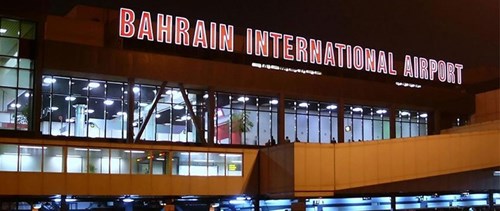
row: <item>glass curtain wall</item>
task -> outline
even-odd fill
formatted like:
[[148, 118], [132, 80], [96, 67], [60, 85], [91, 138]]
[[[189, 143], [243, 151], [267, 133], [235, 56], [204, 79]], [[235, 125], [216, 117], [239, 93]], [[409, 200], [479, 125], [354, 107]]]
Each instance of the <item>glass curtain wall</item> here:
[[337, 107], [334, 103], [299, 100], [293, 100], [287, 99], [285, 102], [285, 140], [313, 143], [337, 143], [337, 130], [338, 126], [337, 119]]
[[396, 114], [396, 138], [400, 138], [420, 136], [424, 136], [428, 134], [427, 130], [428, 124], [428, 113], [420, 111], [402, 110], [398, 110]]
[[32, 122], [32, 115], [34, 63], [34, 55], [35, 49], [33, 49], [34, 44], [36, 27], [34, 23], [6, 18], [0, 18], [0, 129], [5, 130], [30, 130]]
[[345, 142], [372, 141], [370, 140], [390, 139], [390, 126], [389, 113], [387, 108], [376, 107], [355, 105], [346, 105], [344, 108], [344, 138]]
[[[95, 80], [83, 78], [44, 75], [42, 86], [42, 103], [41, 130], [43, 135], [101, 138], [126, 139], [127, 131], [128, 88], [127, 83], [114, 81]], [[197, 132], [181, 93], [178, 88], [167, 87], [161, 95], [158, 103], [140, 139], [147, 141], [195, 142], [201, 137], [205, 136], [207, 127], [206, 92], [198, 90], [187, 90], [187, 96], [193, 107], [193, 112], [200, 118], [201, 134]], [[134, 100], [134, 117], [131, 121], [136, 136], [146, 117], [160, 88], [159, 86], [138, 84], [133, 87]]]
[[259, 96], [245, 95], [230, 93], [224, 93], [220, 92], [216, 94], [215, 136], [216, 143], [221, 144], [248, 145], [265, 145], [269, 140], [277, 138], [277, 116], [278, 102], [277, 98]]

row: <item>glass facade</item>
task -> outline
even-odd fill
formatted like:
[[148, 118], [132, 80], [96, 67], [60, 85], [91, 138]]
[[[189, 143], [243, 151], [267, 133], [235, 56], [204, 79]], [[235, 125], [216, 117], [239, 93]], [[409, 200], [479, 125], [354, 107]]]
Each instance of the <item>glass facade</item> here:
[[[241, 153], [206, 152], [185, 152], [158, 150], [120, 149], [75, 147], [47, 146], [19, 145], [15, 144], [0, 144], [0, 171], [26, 172], [79, 173], [102, 174], [118, 174], [169, 175], [192, 176], [242, 176], [243, 156]], [[67, 149], [67, 154], [62, 153]]]
[[337, 142], [338, 138], [337, 136], [338, 130], [337, 105], [332, 103], [300, 100], [285, 100], [285, 139], [292, 141], [296, 141], [314, 143], [328, 143]]
[[265, 145], [267, 141], [273, 138], [277, 138], [277, 133], [278, 125], [277, 118], [278, 102], [277, 98], [236, 94], [218, 92], [216, 95], [216, 105], [215, 126], [216, 126], [215, 137], [216, 143], [221, 144], [252, 145]]
[[30, 22], [4, 18], [0, 18], [0, 129], [7, 130], [30, 130], [32, 122], [33, 98], [34, 53], [36, 51], [32, 48], [35, 37], [36, 27], [34, 23]]
[[344, 108], [344, 138], [345, 142], [369, 141], [373, 140], [388, 139], [390, 138], [390, 127], [389, 110], [386, 108], [366, 106], [354, 105], [346, 105]]
[[427, 129], [428, 113], [420, 111], [402, 110], [398, 110], [396, 114], [396, 138], [400, 138], [420, 136], [424, 136], [428, 134]]

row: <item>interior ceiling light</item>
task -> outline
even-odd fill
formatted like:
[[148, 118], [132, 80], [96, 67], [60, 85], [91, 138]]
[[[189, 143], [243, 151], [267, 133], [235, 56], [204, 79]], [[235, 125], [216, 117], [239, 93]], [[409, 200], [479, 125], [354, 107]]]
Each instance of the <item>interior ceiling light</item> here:
[[111, 100], [106, 100], [103, 102], [105, 105], [109, 105], [108, 106], [113, 104], [114, 102]]
[[30, 93], [25, 93], [24, 96], [26, 97], [30, 97]]
[[11, 106], [9, 107], [14, 108], [20, 108], [21, 106], [21, 104], [17, 103], [18, 104], [13, 103], [9, 105]]
[[157, 114], [156, 113], [155, 118], [160, 118], [161, 116], [161, 114]]
[[378, 114], [383, 114], [387, 113], [387, 110], [383, 109], [380, 109], [375, 112]]
[[184, 106], [182, 105], [174, 105], [173, 108], [175, 110], [180, 110], [184, 109]]
[[402, 116], [408, 116], [411, 114], [409, 112], [405, 111], [401, 111], [400, 114]]
[[56, 107], [49, 107], [49, 110], [52, 111], [56, 111], [60, 108]]
[[333, 110], [337, 109], [337, 106], [336, 105], [330, 105], [325, 108], [329, 110]]
[[308, 103], [304, 102], [301, 103], [300, 102], [298, 106], [301, 107], [305, 108], [308, 107]]
[[90, 82], [88, 85], [89, 88], [96, 88], [100, 87], [100, 84], [96, 82]]
[[419, 115], [421, 118], [427, 118], [428, 116], [428, 114], [427, 113], [423, 113]]
[[134, 201], [134, 199], [127, 197], [128, 198], [124, 198], [122, 201], [126, 203], [129, 203]]
[[49, 84], [57, 82], [56, 81], [56, 79], [47, 77], [48, 78], [44, 78], [43, 81], [43, 83]]
[[244, 96], [240, 97], [237, 99], [237, 100], [241, 102], [245, 102], [249, 100], [249, 98], [247, 97], [242, 97]]
[[133, 87], [133, 91], [134, 93], [138, 93], [140, 90], [140, 88], [138, 87]]
[[356, 107], [352, 109], [352, 111], [357, 112], [361, 112], [364, 110], [360, 107]]
[[180, 93], [179, 91], [173, 90], [168, 90], [167, 89], [166, 94], [171, 95], [176, 95]]
[[279, 101], [275, 99], [271, 100], [268, 102], [273, 105], [277, 105]]
[[396, 85], [399, 86], [413, 88], [422, 88], [422, 86], [418, 84], [409, 83], [403, 82], [395, 82]]
[[85, 112], [91, 114], [95, 112], [93, 109], [86, 109]]
[[65, 97], [65, 100], [68, 101], [72, 101], [76, 100], [76, 97], [70, 96]]
[[125, 112], [120, 112], [122, 111], [116, 113], [118, 114], [116, 115], [121, 116], [125, 116], [128, 114]]
[[203, 97], [204, 99], [208, 99], [208, 94], [204, 94]]
[[7, 31], [7, 29], [1, 28], [0, 31], [0, 33], [6, 33]]

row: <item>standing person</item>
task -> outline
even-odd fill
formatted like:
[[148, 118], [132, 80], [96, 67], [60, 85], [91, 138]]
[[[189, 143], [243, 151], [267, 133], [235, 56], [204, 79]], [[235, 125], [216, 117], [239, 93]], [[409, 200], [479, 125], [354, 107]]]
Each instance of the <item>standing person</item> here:
[[285, 141], [286, 143], [290, 143], [290, 140], [288, 136], [286, 136]]
[[336, 137], [332, 137], [331, 142], [333, 144], [337, 143], [336, 139], [334, 138]]
[[272, 147], [274, 145], [276, 145], [276, 141], [272, 135], [271, 138], [271, 143]]

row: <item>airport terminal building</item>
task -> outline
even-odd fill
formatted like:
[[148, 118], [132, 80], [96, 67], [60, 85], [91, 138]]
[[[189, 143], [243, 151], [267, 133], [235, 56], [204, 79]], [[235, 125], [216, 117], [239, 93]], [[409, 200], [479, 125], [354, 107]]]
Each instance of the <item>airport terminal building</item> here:
[[498, 65], [468, 68], [466, 63], [396, 50], [374, 48], [326, 37], [314, 38], [291, 31], [277, 31], [191, 16], [187, 17], [162, 8], [144, 7], [131, 4], [75, 5], [59, 11], [57, 1], [34, 1], [29, 10], [20, 5], [0, 9], [0, 210], [311, 210], [382, 210], [455, 209], [500, 210], [500, 99]]

